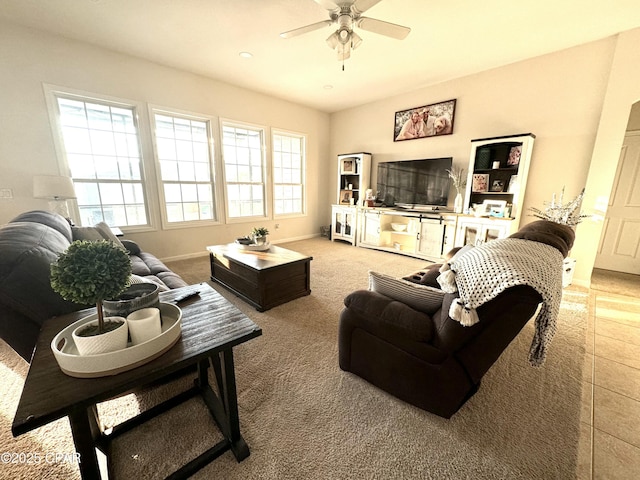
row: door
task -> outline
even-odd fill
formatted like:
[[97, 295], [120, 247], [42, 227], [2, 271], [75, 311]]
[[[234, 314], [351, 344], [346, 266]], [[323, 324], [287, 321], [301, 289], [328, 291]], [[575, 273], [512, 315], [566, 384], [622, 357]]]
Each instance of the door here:
[[618, 164], [618, 168], [605, 220], [603, 235], [594, 266], [598, 268], [634, 274], [640, 274], [640, 132], [629, 132], [625, 137]]

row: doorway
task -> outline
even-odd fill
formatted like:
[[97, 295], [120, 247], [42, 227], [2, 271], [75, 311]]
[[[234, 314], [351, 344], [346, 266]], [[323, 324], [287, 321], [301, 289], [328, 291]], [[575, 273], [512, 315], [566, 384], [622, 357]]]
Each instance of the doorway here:
[[632, 106], [624, 142], [621, 150], [616, 174], [608, 206], [602, 235], [594, 266], [598, 269], [635, 274], [640, 274], [640, 101]]

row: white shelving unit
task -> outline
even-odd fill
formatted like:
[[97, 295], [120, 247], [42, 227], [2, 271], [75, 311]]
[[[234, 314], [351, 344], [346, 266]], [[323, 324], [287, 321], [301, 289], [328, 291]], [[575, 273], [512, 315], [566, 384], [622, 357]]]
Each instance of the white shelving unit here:
[[370, 153], [362, 152], [338, 155], [338, 171], [336, 204], [332, 206], [332, 240], [343, 240], [355, 245], [357, 240], [358, 213], [357, 207], [363, 204], [366, 190], [369, 188], [372, 156]]
[[[487, 217], [464, 216], [459, 218], [455, 246], [461, 246], [471, 242], [477, 244], [496, 238], [502, 238], [518, 230], [520, 224], [522, 203], [525, 194], [535, 135], [528, 133], [515, 135], [478, 139], [472, 140], [464, 205], [465, 212], [471, 209], [478, 210], [477, 206], [489, 202], [495, 207], [488, 209], [498, 213]], [[500, 205], [506, 205], [503, 210]]]

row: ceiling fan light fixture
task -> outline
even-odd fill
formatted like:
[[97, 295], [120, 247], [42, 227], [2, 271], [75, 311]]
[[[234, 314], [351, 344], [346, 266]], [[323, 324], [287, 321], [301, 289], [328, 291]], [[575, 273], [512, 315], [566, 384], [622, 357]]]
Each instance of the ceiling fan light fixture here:
[[351, 47], [352, 49], [356, 49], [362, 42], [362, 39], [357, 33], [353, 32], [351, 34]]
[[337, 32], [335, 32], [329, 36], [326, 40], [327, 43], [331, 49], [335, 49], [339, 44], [338, 36]]

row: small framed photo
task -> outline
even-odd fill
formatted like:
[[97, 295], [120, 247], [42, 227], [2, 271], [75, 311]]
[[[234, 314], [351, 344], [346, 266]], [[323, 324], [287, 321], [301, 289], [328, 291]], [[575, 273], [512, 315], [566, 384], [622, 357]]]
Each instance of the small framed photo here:
[[353, 198], [353, 190], [345, 189], [344, 189], [340, 191], [340, 204], [345, 205], [350, 205]]
[[484, 209], [490, 216], [499, 217], [503, 217], [505, 208], [507, 202], [503, 200], [484, 200], [483, 205]]
[[522, 146], [513, 146], [515, 147], [511, 147], [508, 159], [507, 160], [507, 165], [510, 166], [519, 166], [522, 150]]
[[472, 183], [472, 192], [487, 192], [488, 188], [489, 174], [473, 174]]
[[340, 174], [344, 174], [342, 175], [349, 174], [356, 174], [356, 159], [352, 158], [346, 158], [341, 160], [340, 167]]
[[509, 183], [507, 192], [511, 193], [516, 193], [518, 186], [518, 176], [516, 175], [511, 175]]
[[493, 192], [503, 192], [504, 190], [504, 181], [499, 179], [494, 179], [491, 185], [490, 191]]

